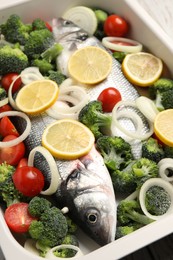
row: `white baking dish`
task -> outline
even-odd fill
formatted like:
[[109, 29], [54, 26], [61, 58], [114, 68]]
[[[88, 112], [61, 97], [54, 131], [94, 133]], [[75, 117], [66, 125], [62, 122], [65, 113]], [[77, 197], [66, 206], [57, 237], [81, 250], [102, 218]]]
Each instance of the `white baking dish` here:
[[[72, 6], [77, 5], [95, 6], [106, 9], [111, 12], [115, 12], [123, 16], [129, 21], [131, 28], [129, 37], [142, 42], [146, 49], [158, 56], [164, 61], [168, 68], [169, 72], [173, 75], [173, 72], [171, 73], [173, 66], [173, 61], [172, 57], [173, 53], [173, 42], [166, 34], [144, 10], [139, 5], [135, 0], [109, 0], [105, 1], [95, 0], [66, 0], [62, 1], [58, 0], [24, 0], [20, 0], [18, 4], [16, 0], [11, 1], [9, 2], [5, 2], [0, 8], [0, 23], [6, 20], [10, 14], [15, 13], [20, 15], [24, 21], [28, 22], [38, 17], [44, 18], [46, 21], [51, 20], [51, 18], [60, 16], [67, 9]], [[87, 260], [103, 259], [114, 260], [119, 259], [128, 254], [135, 251], [144, 246], [173, 232], [173, 227], [172, 222], [173, 216], [171, 215], [165, 217], [160, 220], [140, 229], [125, 237], [117, 240], [101, 248], [83, 234], [79, 236], [83, 252], [86, 254], [78, 259]], [[2, 210], [0, 210], [0, 244], [5, 256], [7, 260], [15, 259], [22, 260], [31, 260], [44, 259], [33, 255], [31, 253], [25, 250], [22, 246], [13, 236], [5, 223]]]

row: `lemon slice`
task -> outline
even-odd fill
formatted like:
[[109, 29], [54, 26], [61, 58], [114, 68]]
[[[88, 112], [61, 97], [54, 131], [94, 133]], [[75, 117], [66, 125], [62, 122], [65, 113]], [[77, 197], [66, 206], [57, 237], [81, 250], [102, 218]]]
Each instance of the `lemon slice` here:
[[94, 46], [89, 46], [80, 49], [74, 52], [70, 58], [68, 64], [68, 69], [70, 76], [79, 82], [86, 84], [96, 84], [104, 80], [109, 74], [112, 68], [112, 58], [110, 54], [104, 50], [98, 47]]
[[139, 53], [135, 53], [127, 54], [122, 63], [122, 70], [127, 79], [132, 83], [139, 86], [146, 87], [151, 85], [160, 77], [163, 70], [163, 65], [162, 60], [155, 56], [149, 53], [143, 52], [137, 52]]
[[54, 104], [57, 99], [59, 90], [57, 85], [54, 81], [48, 80], [38, 80], [24, 86], [19, 92], [16, 98], [16, 104], [19, 109], [24, 112], [31, 115], [37, 114], [43, 112]]
[[42, 136], [42, 145], [54, 156], [60, 159], [65, 159], [67, 160], [76, 159], [88, 153], [91, 149], [95, 141], [95, 139], [93, 133], [84, 125], [78, 121], [77, 120], [69, 119], [61, 119], [63, 120], [58, 120], [55, 122], [49, 125], [48, 126], [45, 130]]
[[156, 136], [165, 144], [169, 146], [173, 147], [173, 109], [168, 109], [158, 113], [156, 117], [154, 123], [154, 131]]

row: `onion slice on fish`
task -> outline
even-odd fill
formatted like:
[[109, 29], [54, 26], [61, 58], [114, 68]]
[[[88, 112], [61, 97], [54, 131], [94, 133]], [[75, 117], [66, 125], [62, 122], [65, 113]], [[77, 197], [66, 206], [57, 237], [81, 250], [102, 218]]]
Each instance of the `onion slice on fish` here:
[[[127, 38], [117, 37], [104, 37], [102, 40], [102, 44], [107, 48], [112, 50], [117, 51], [129, 53], [134, 53], [139, 52], [141, 51], [143, 47], [141, 43], [138, 42]], [[122, 44], [123, 43], [125, 44]]]
[[0, 100], [0, 107], [4, 106], [4, 105], [8, 104], [8, 98], [9, 97], [5, 98], [2, 100]]
[[60, 91], [57, 102], [55, 102], [55, 104], [46, 111], [47, 114], [55, 119], [70, 118], [77, 119], [79, 111], [89, 102], [89, 98], [86, 92], [83, 87], [77, 86], [73, 86], [63, 87], [63, 89], [61, 85]]
[[[143, 133], [144, 126], [143, 123], [142, 119], [141, 119], [136, 110], [137, 110], [140, 112], [135, 102], [131, 101], [119, 101], [114, 107], [112, 111], [112, 121], [111, 130], [113, 134], [116, 132], [116, 128], [119, 130], [128, 137], [132, 138], [130, 139], [140, 140], [144, 140], [150, 137], [153, 133], [153, 123], [148, 120], [147, 120], [149, 128], [149, 131], [145, 133]], [[135, 129], [135, 131], [132, 131], [126, 128], [121, 124], [119, 119], [123, 118], [123, 117], [130, 120], [133, 125], [134, 125]], [[127, 110], [127, 107], [130, 107], [134, 109], [135, 110]], [[124, 108], [124, 112], [123, 110]]]
[[48, 164], [50, 169], [51, 177], [50, 185], [46, 190], [42, 191], [41, 192], [42, 195], [51, 195], [55, 193], [59, 186], [61, 182], [61, 178], [56, 164], [55, 160], [49, 151], [45, 148], [41, 146], [38, 146], [36, 147], [30, 151], [28, 159], [28, 165], [30, 166], [34, 166], [34, 158], [37, 152], [42, 154], [46, 160]]
[[141, 96], [136, 99], [136, 104], [138, 108], [145, 117], [152, 122], [154, 122], [156, 116], [159, 112], [159, 111], [156, 106], [152, 100], [144, 96]]
[[[161, 178], [151, 178], [144, 183], [140, 189], [139, 196], [139, 200], [141, 208], [144, 214], [151, 219], [156, 220], [157, 220], [164, 217], [169, 214], [173, 212], [173, 185], [166, 181]], [[155, 215], [150, 214], [147, 209], [145, 203], [146, 192], [153, 186], [158, 186], [164, 189], [169, 195], [171, 200], [171, 204], [169, 208], [165, 214], [157, 216]]]
[[160, 177], [166, 181], [171, 182], [173, 181], [173, 176], [168, 177], [170, 176], [168, 176], [169, 172], [169, 168], [171, 170], [173, 170], [173, 158], [165, 158], [161, 160], [160, 160], [158, 164], [159, 169], [159, 173]]
[[2, 148], [11, 147], [16, 145], [25, 140], [29, 134], [31, 130], [31, 122], [29, 118], [25, 113], [17, 111], [6, 111], [8, 112], [4, 112], [0, 113], [0, 119], [6, 116], [10, 117], [12, 116], [19, 117], [23, 118], [26, 122], [26, 127], [23, 133], [18, 137], [17, 138], [10, 141], [2, 142], [0, 142], [0, 148]]
[[57, 250], [66, 249], [72, 249], [76, 251], [76, 255], [73, 257], [68, 257], [64, 259], [73, 259], [77, 258], [81, 256], [83, 256], [83, 254], [79, 247], [73, 245], [69, 245], [63, 244], [61, 245], [55, 246], [55, 247], [50, 249], [47, 253], [45, 257], [47, 259], [54, 260], [59, 259], [63, 259], [60, 257], [56, 257], [53, 252]]

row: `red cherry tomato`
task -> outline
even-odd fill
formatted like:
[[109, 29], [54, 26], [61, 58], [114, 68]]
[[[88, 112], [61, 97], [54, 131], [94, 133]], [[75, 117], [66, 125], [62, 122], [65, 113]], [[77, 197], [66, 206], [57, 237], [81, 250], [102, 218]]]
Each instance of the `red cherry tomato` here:
[[28, 166], [28, 159], [24, 157], [25, 158], [22, 158], [19, 162], [17, 166], [17, 168], [20, 168], [24, 166]]
[[102, 107], [104, 112], [111, 112], [113, 108], [116, 104], [117, 102], [121, 101], [122, 98], [120, 93], [116, 88], [110, 87], [105, 89], [99, 94], [99, 95], [97, 99], [99, 101], [102, 103]]
[[117, 15], [113, 14], [109, 16], [108, 16], [104, 23], [104, 31], [107, 36], [110, 36], [121, 37], [127, 34], [129, 27], [127, 22], [121, 17]]
[[32, 221], [36, 219], [29, 214], [28, 209], [28, 203], [24, 203], [22, 202], [20, 203], [16, 203], [9, 206], [5, 211], [4, 217], [7, 224], [9, 228], [13, 231], [18, 233], [22, 233], [27, 232]]
[[[25, 146], [23, 142], [20, 142], [20, 143], [14, 146], [10, 147], [1, 148], [0, 151], [0, 164], [6, 161], [7, 163], [11, 165], [16, 166], [21, 159], [22, 158], [24, 157], [25, 151]], [[5, 142], [13, 140], [13, 139], [18, 138], [14, 135], [8, 135], [1, 141]]]
[[[2, 86], [7, 92], [10, 86], [13, 81], [14, 80], [20, 75], [16, 73], [9, 73], [7, 74], [2, 76], [1, 83]], [[21, 80], [20, 76], [15, 82], [13, 86], [12, 93], [15, 93], [20, 87], [22, 83]]]
[[42, 190], [44, 186], [44, 177], [40, 170], [37, 169], [37, 168], [29, 166], [22, 166], [24, 167], [17, 168], [12, 177], [15, 186], [20, 192], [26, 196], [32, 197], [38, 195]]
[[7, 104], [1, 107], [0, 108], [0, 113], [8, 111], [12, 111], [13, 110], [11, 106]]
[[6, 116], [2, 118], [0, 122], [0, 134], [3, 138], [4, 137], [8, 135], [12, 135], [19, 136], [19, 134], [16, 129], [12, 122], [11, 121], [7, 116]]

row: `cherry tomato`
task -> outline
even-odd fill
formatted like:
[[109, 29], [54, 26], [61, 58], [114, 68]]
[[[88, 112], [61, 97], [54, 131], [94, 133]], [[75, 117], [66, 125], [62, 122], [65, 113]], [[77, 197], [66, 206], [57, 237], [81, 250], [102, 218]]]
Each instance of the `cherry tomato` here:
[[44, 186], [44, 177], [40, 170], [34, 167], [28, 166], [22, 166], [24, 167], [17, 168], [12, 177], [15, 186], [20, 192], [26, 196], [32, 197], [38, 195], [42, 190]]
[[19, 136], [19, 134], [16, 129], [12, 122], [11, 121], [7, 116], [6, 116], [2, 118], [0, 122], [0, 134], [3, 138], [4, 137], [8, 135], [12, 135]]
[[[2, 76], [1, 83], [2, 86], [7, 92], [9, 88], [14, 79], [20, 75], [16, 73], [9, 73], [7, 74]], [[22, 83], [21, 80], [20, 76], [15, 82], [13, 86], [12, 93], [15, 93], [20, 87]]]
[[48, 30], [52, 32], [52, 26], [47, 22], [45, 22], [45, 24]]
[[8, 111], [12, 111], [13, 110], [11, 106], [7, 104], [1, 107], [0, 108], [0, 113]]
[[5, 211], [4, 217], [7, 224], [9, 228], [13, 231], [18, 233], [22, 233], [27, 232], [32, 221], [36, 219], [29, 214], [28, 209], [28, 203], [20, 202], [21, 203], [16, 203], [9, 206]]
[[28, 159], [24, 157], [25, 158], [22, 158], [19, 162], [17, 166], [17, 168], [20, 168], [24, 166], [28, 166]]
[[[10, 147], [1, 148], [0, 151], [0, 164], [6, 161], [7, 163], [11, 165], [16, 166], [21, 159], [22, 158], [24, 157], [25, 151], [25, 146], [23, 142], [20, 142], [20, 143], [14, 146]], [[16, 138], [18, 138], [14, 135], [6, 135], [8, 136], [4, 137], [2, 141], [5, 142], [10, 141]]]
[[113, 14], [109, 16], [108, 16], [104, 23], [104, 31], [107, 36], [123, 37], [128, 31], [129, 27], [127, 22], [121, 17], [117, 15]]
[[102, 103], [102, 107], [104, 112], [111, 112], [113, 108], [117, 102], [121, 101], [121, 95], [119, 91], [115, 88], [111, 87], [104, 89], [99, 95], [97, 99], [98, 100]]

